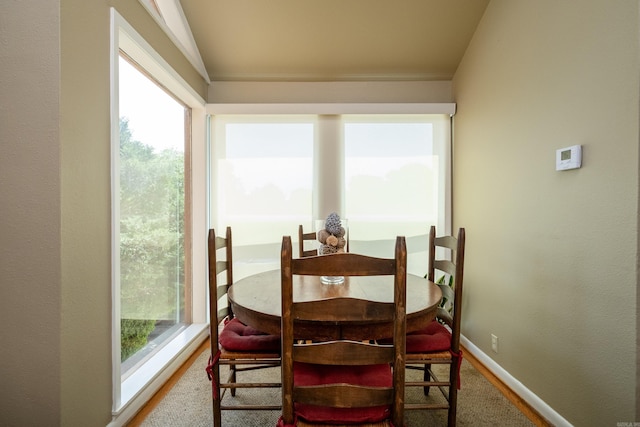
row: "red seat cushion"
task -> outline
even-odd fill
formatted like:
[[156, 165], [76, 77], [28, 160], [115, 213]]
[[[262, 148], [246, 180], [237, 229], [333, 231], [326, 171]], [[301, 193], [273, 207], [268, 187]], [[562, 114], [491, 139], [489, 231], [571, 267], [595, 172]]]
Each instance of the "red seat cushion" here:
[[446, 327], [437, 321], [433, 321], [428, 325], [423, 330], [407, 334], [406, 339], [406, 349], [407, 353], [418, 353], [444, 351], [450, 349], [451, 343], [451, 333]]
[[230, 351], [249, 351], [272, 352], [280, 352], [281, 348], [280, 339], [280, 335], [270, 335], [255, 329], [242, 323], [235, 318], [226, 323], [219, 335], [219, 342], [221, 346]]
[[[386, 364], [366, 366], [350, 366], [316, 365], [301, 363], [294, 363], [294, 382], [297, 386], [342, 383], [383, 387], [392, 387], [393, 378], [390, 366]], [[378, 422], [390, 418], [391, 409], [389, 405], [363, 408], [335, 408], [296, 403], [295, 408], [296, 415], [310, 422], [333, 424], [353, 424]]]

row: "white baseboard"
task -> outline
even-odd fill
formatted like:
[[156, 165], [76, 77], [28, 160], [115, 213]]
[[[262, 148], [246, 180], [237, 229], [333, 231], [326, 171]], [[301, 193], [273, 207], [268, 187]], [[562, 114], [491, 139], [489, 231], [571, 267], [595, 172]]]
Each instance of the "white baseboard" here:
[[572, 425], [552, 408], [499, 365], [465, 337], [461, 335], [461, 344], [481, 363], [515, 393], [539, 413], [553, 425], [559, 427], [572, 427]]

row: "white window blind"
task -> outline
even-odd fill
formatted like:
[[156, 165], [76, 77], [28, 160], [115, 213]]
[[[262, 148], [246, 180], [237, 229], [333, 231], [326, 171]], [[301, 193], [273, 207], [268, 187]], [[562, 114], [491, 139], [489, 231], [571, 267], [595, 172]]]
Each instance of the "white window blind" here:
[[233, 226], [235, 274], [237, 278], [259, 271], [279, 268], [280, 243], [283, 235], [291, 235], [296, 242], [299, 223], [311, 231], [315, 219], [321, 219], [334, 210], [349, 221], [350, 251], [388, 257], [392, 252], [395, 235], [405, 235], [409, 241], [410, 272], [423, 275], [426, 271], [428, 227], [434, 223], [444, 233], [450, 222], [450, 120], [448, 114], [381, 114], [293, 115], [220, 115], [213, 115], [211, 223], [221, 233], [227, 225]]

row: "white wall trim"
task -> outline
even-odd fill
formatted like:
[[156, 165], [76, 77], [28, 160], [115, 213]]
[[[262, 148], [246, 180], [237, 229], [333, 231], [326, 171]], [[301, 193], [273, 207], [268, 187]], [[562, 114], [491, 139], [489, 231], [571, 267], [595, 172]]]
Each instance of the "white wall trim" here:
[[553, 425], [557, 427], [572, 427], [572, 425], [545, 402], [527, 388], [519, 381], [476, 346], [465, 337], [461, 335], [461, 343], [468, 351], [490, 371], [527, 403], [536, 410]]
[[121, 330], [119, 321], [114, 321], [121, 318], [119, 297], [120, 293], [120, 265], [119, 261], [120, 249], [113, 243], [120, 233], [119, 222], [116, 218], [120, 209], [118, 192], [119, 186], [119, 173], [114, 173], [113, 166], [118, 164], [119, 150], [119, 52], [120, 45], [121, 26], [125, 21], [114, 8], [111, 8], [111, 20], [110, 83], [110, 115], [111, 147], [110, 151], [111, 169], [111, 189], [110, 193], [111, 201], [111, 266], [112, 282], [111, 287], [112, 323], [111, 332], [112, 352], [112, 411], [121, 407], [121, 373], [120, 354], [121, 350], [120, 341]]
[[208, 74], [195, 41], [189, 25], [179, 1], [175, 0], [157, 0], [156, 3], [160, 9], [163, 16], [158, 15], [157, 11], [149, 4], [149, 0], [139, 0], [143, 6], [174, 44], [185, 56], [191, 64], [205, 80], [209, 84], [211, 81]]
[[156, 50], [114, 9], [112, 9], [114, 14], [114, 24], [119, 34], [118, 39], [119, 44], [118, 48], [122, 48], [144, 68], [152, 74], [158, 81], [164, 85], [179, 98], [184, 102], [191, 107], [203, 106], [205, 101], [170, 65]]
[[445, 114], [454, 115], [456, 111], [456, 103], [268, 103], [210, 103], [206, 105], [206, 114], [327, 114]]

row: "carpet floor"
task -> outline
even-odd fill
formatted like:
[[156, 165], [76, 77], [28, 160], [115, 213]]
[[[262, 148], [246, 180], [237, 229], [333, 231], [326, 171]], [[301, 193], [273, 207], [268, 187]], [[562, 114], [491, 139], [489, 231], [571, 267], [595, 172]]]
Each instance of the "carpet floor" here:
[[[211, 387], [205, 369], [208, 359], [208, 350], [205, 349], [157, 405], [138, 425], [145, 427], [203, 427], [212, 425]], [[461, 369], [461, 388], [458, 395], [457, 425], [462, 427], [469, 426], [479, 427], [486, 426], [533, 426], [535, 425], [506, 398], [483, 376], [464, 359]], [[280, 411], [222, 411], [223, 426], [233, 427], [274, 427], [280, 415]], [[405, 411], [406, 427], [446, 426], [447, 414], [445, 410], [436, 411]], [[247, 401], [280, 404], [280, 389], [266, 389], [258, 390], [244, 389], [239, 391], [235, 397], [225, 396], [225, 403], [230, 404]], [[429, 397], [424, 397], [418, 388], [409, 388], [406, 394], [406, 402], [426, 400], [444, 399], [438, 391], [433, 389]], [[261, 380], [278, 382], [280, 373], [279, 368], [271, 368], [264, 370], [248, 372], [244, 375], [262, 375]], [[407, 376], [421, 375], [416, 371], [407, 370]]]

